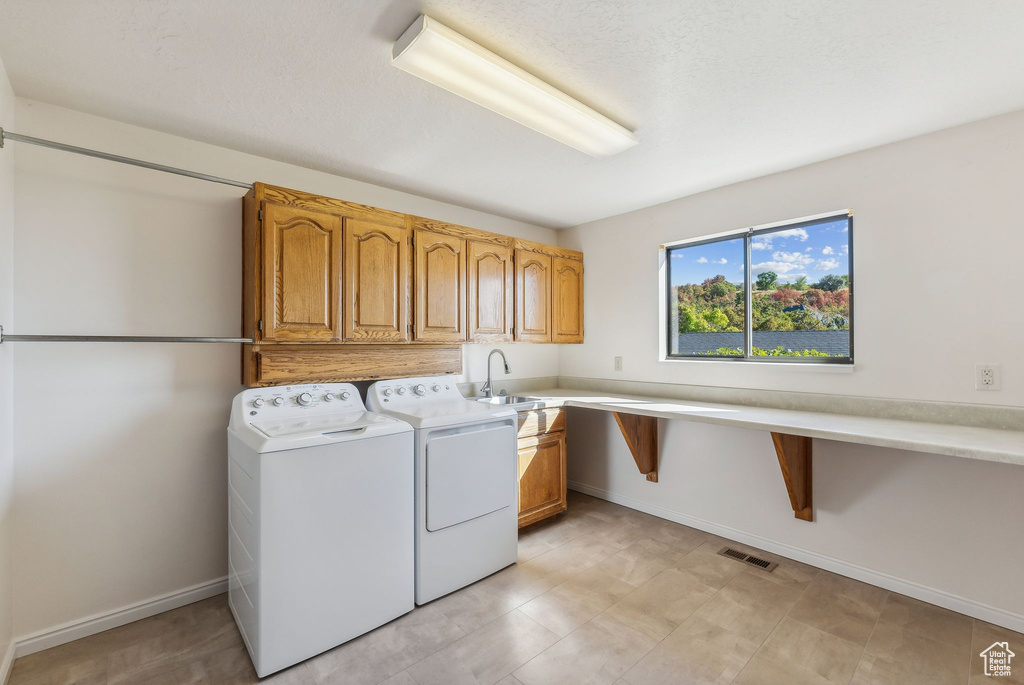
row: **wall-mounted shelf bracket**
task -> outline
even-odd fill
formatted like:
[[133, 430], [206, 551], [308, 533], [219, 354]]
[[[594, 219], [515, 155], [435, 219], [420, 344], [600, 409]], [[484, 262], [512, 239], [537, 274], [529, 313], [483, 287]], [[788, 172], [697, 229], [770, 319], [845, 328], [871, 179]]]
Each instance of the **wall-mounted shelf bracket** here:
[[808, 522], [813, 521], [812, 496], [812, 438], [773, 432], [771, 434], [795, 517]]
[[658, 482], [658, 419], [654, 417], [613, 412], [615, 419], [635, 461], [640, 473], [645, 475], [647, 480], [653, 482]]

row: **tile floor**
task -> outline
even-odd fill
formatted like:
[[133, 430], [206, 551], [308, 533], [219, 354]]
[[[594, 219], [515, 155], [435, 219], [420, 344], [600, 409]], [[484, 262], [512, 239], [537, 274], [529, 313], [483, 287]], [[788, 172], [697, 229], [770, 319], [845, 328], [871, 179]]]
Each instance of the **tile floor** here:
[[[581, 683], [631, 685], [718, 683], [757, 684], [973, 684], [991, 681], [1024, 685], [1024, 636], [955, 613], [774, 555], [758, 553], [780, 564], [772, 574], [715, 554], [726, 540], [577, 493], [571, 493], [568, 513], [522, 533], [518, 564], [396, 620], [360, 638], [262, 681], [275, 684], [418, 685], [500, 684], [531, 685]], [[16, 660], [10, 685], [73, 683], [220, 684], [258, 682], [223, 595]], [[987, 679], [978, 653], [993, 642], [1006, 640], [1021, 657], [1013, 678]]]

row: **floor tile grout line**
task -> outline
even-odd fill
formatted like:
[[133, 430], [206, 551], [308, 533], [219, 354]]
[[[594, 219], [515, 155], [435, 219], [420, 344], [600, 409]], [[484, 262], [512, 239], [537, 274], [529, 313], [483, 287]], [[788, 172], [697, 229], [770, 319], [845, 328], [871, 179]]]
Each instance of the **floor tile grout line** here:
[[[816, 568], [816, 573], [808, 583], [794, 602], [772, 627], [768, 633], [760, 642], [758, 646], [730, 682], [734, 682], [742, 673], [750, 662], [763, 647], [768, 638], [775, 632], [784, 619], [788, 617], [793, 607], [797, 604], [820, 574], [821, 570]], [[747, 572], [745, 568], [742, 572]]]
[[863, 661], [866, 650], [880, 621], [881, 616], [887, 603], [892, 595], [892, 591], [887, 591], [885, 598], [882, 603], [878, 614], [866, 641], [862, 649], [856, 665], [848, 683], [852, 683], [860, 666]]
[[[519, 609], [517, 606], [468, 632], [463, 630], [463, 635], [439, 647], [429, 654], [398, 671], [387, 676], [376, 684], [379, 685], [400, 672], [407, 671], [410, 677], [419, 685], [419, 682], [409, 670], [418, 664], [444, 649], [465, 639], [478, 632], [492, 623], [506, 616]], [[443, 611], [439, 610], [453, 625], [462, 630], [451, 618], [446, 615]], [[531, 617], [522, 614], [528, 618]]]
[[[474, 633], [475, 633], [489, 625], [495, 621], [499, 620], [515, 611], [520, 610], [526, 604], [549, 591], [555, 588], [549, 588], [549, 589], [516, 605], [509, 610], [476, 627], [471, 631], [465, 631], [463, 636], [451, 642], [446, 645], [440, 647], [436, 650], [430, 654], [408, 666], [402, 670], [407, 670], [411, 668], [417, 664], [433, 655], [435, 653], [443, 649], [449, 645], [454, 644]], [[565, 583], [597, 565], [597, 564], [614, 555], [608, 555], [610, 556], [605, 558], [567, 577], [560, 585]], [[550, 550], [548, 550], [534, 558], [535, 559], [548, 553], [553, 551], [562, 545], [567, 544], [574, 541], [591, 534], [595, 534], [595, 531], [590, 531], [570, 540], [565, 541], [561, 545], [554, 547]], [[524, 612], [520, 611], [521, 614], [535, 623], [546, 630], [548, 630], [560, 638], [556, 642], [551, 645], [552, 647], [564, 638], [558, 636], [545, 626], [541, 624]], [[461, 626], [458, 626], [443, 610], [439, 610], [444, 616], [461, 630]], [[488, 577], [488, 578], [519, 564], [516, 562], [503, 569], [495, 573]], [[392, 674], [387, 677], [390, 677], [395, 674]], [[523, 563], [529, 563], [528, 561]], [[521, 667], [521, 664], [517, 669]], [[411, 672], [410, 674], [411, 678], [412, 676]], [[415, 680], [414, 676], [412, 680]], [[384, 682], [383, 680], [380, 682]], [[529, 560], [532, 561], [533, 559]], [[387, 678], [383, 679], [386, 680]]]
[[[687, 621], [692, 617], [702, 608], [718, 595], [725, 586], [730, 581], [726, 581], [726, 583], [720, 588], [715, 589], [715, 592], [710, 595], [707, 599], [692, 611], [676, 626], [667, 634], [663, 637], [656, 641], [656, 643], [642, 656], [626, 671], [627, 673], [637, 664], [644, 658], [649, 654], [658, 646], [662, 643], [666, 641], [673, 633]], [[663, 573], [669, 569], [672, 568], [682, 571], [684, 569], [678, 569], [678, 566], [670, 566], [660, 572], [647, 581], [644, 583], [648, 582], [662, 573]], [[696, 547], [684, 555], [684, 557], [689, 555], [695, 553], [697, 548]], [[625, 679], [625, 674], [619, 678], [628, 683], [629, 681]], [[619, 600], [620, 601], [634, 592], [632, 591]], [[638, 590], [643, 584], [635, 588], [634, 591]], [[606, 610], [600, 613], [607, 613], [607, 608]], [[676, 525], [682, 525], [681, 523]], [[742, 568], [740, 572], [743, 572]], [[615, 616], [610, 616], [613, 618]]]
[[967, 685], [970, 685], [972, 665], [973, 661], [974, 637], [977, 623], [977, 619], [972, 618], [971, 638], [969, 642], [968, 653]]

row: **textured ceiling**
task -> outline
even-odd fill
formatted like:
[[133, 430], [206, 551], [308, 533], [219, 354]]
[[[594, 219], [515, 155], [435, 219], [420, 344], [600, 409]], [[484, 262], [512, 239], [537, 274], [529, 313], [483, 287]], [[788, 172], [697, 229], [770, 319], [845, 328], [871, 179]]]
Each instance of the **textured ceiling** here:
[[[574, 225], [718, 186], [1024, 107], [1024, 2], [973, 0], [688, 0], [136, 0], [3, 0], [0, 4], [0, 53], [18, 95], [553, 227]], [[638, 132], [640, 145], [612, 158], [595, 160], [389, 66], [391, 44], [422, 10]]]

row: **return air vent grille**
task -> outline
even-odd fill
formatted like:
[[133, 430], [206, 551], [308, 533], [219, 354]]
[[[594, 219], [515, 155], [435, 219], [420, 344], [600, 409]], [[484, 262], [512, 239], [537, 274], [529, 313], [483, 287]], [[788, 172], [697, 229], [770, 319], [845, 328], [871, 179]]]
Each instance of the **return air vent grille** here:
[[727, 547], [720, 549], [717, 554], [731, 558], [756, 567], [768, 572], [772, 572], [779, 564]]

